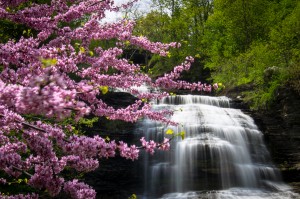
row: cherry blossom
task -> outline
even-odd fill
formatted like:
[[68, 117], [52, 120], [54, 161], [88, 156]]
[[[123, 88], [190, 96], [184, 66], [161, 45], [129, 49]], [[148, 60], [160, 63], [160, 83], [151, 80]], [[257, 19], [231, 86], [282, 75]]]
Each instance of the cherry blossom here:
[[[190, 83], [179, 80], [180, 74], [190, 68], [193, 58], [189, 57], [167, 74], [154, 80], [140, 70], [140, 66], [122, 58], [123, 53], [122, 46], [131, 45], [166, 57], [171, 48], [179, 48], [180, 44], [175, 42], [167, 44], [159, 42], [152, 42], [142, 36], [131, 35], [136, 22], [128, 20], [123, 20], [110, 24], [100, 22], [105, 16], [105, 10], [114, 11], [131, 6], [134, 0], [120, 6], [115, 6], [112, 0], [79, 0], [75, 1], [59, 0], [53, 0], [47, 3], [29, 3], [23, 0], [1, 0], [0, 5], [0, 19], [6, 20], [22, 25], [33, 32], [20, 38], [13, 38], [5, 43], [0, 44], [0, 170], [16, 180], [23, 174], [28, 178], [28, 186], [34, 187], [35, 192], [23, 195], [7, 196], [0, 196], [4, 198], [38, 198], [40, 193], [46, 193], [54, 197], [62, 192], [72, 198], [96, 198], [96, 193], [93, 188], [76, 179], [69, 181], [65, 179], [63, 171], [72, 169], [78, 172], [89, 172], [97, 169], [102, 158], [112, 158], [118, 156], [134, 161], [138, 159], [140, 151], [144, 150], [152, 155], [157, 150], [169, 150], [171, 138], [165, 138], [161, 143], [154, 140], [147, 140], [143, 137], [140, 144], [130, 144], [122, 141], [108, 140], [98, 136], [90, 137], [74, 134], [71, 124], [63, 126], [60, 122], [72, 119], [75, 123], [85, 116], [105, 117], [111, 120], [123, 120], [129, 122], [135, 122], [144, 117], [162, 122], [168, 125], [178, 125], [169, 119], [173, 112], [168, 110], [152, 110], [151, 101], [168, 96], [167, 89], [185, 89], [211, 92], [212, 86], [200, 83]], [[110, 92], [115, 88], [124, 89], [138, 98], [134, 103], [124, 108], [115, 109], [107, 104], [101, 99], [104, 94], [103, 88]], [[116, 41], [115, 47], [105, 48], [94, 43], [108, 40]], [[143, 93], [134, 88], [145, 84], [152, 87], [156, 91]], [[6, 178], [0, 178], [1, 185], [7, 183]], [[71, 23], [80, 21], [84, 23], [76, 26]], [[162, 87], [165, 91], [157, 89]]]

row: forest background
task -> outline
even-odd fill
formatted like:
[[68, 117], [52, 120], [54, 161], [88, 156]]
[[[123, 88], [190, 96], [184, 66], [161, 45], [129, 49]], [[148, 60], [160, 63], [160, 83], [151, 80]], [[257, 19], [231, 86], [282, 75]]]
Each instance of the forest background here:
[[254, 109], [267, 109], [276, 96], [276, 92], [279, 87], [289, 86], [300, 92], [300, 68], [299, 64], [300, 58], [300, 2], [295, 0], [169, 0], [153, 0], [154, 9], [146, 15], [141, 16], [137, 9], [129, 10], [125, 16], [131, 16], [137, 20], [135, 34], [145, 36], [152, 40], [165, 42], [176, 41], [182, 43], [182, 48], [171, 51], [168, 57], [152, 56], [144, 52], [146, 70], [155, 77], [162, 75], [165, 71], [169, 71], [174, 64], [178, 64], [187, 55], [195, 56], [196, 60], [189, 72], [183, 77], [190, 81], [216, 82], [221, 85], [219, 89], [226, 93], [226, 90], [231, 89], [237, 86], [247, 88], [242, 94], [245, 100]]

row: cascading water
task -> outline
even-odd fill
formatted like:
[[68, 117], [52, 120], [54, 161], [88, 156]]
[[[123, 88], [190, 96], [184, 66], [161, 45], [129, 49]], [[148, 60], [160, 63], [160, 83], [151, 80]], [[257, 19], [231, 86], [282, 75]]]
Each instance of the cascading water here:
[[165, 131], [170, 128], [177, 132], [185, 131], [186, 135], [184, 141], [179, 137], [172, 141], [171, 146], [171, 151], [167, 152], [158, 152], [153, 156], [145, 154], [143, 166], [144, 172], [144, 193], [142, 198], [166, 198], [170, 199], [175, 198], [227, 198], [281, 198], [296, 198], [300, 196], [292, 192], [288, 186], [282, 183], [279, 171], [271, 162], [269, 154], [263, 141], [263, 136], [254, 123], [253, 119], [243, 113], [239, 110], [230, 108], [230, 100], [225, 97], [215, 97], [186, 95], [182, 96], [173, 96], [165, 98], [154, 105], [154, 109], [170, 109], [175, 111], [170, 120], [180, 123], [177, 127], [169, 126], [167, 127], [160, 123], [145, 119], [142, 123], [140, 130], [147, 139], [162, 140], [165, 136]]

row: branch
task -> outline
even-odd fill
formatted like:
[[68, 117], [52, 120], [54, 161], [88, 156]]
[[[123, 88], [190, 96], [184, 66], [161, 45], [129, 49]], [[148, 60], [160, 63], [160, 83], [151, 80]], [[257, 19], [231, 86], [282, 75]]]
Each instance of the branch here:
[[[28, 127], [32, 128], [36, 130], [41, 131], [45, 133], [47, 132], [45, 130], [38, 127], [25, 122], [23, 122], [19, 120], [15, 119], [14, 121], [20, 123], [25, 126]], [[0, 117], [5, 117], [5, 115], [1, 114], [0, 113]]]
[[27, 175], [31, 177], [34, 176], [26, 171], [24, 171], [24, 170], [12, 165], [12, 168], [21, 172], [22, 172]]
[[[176, 137], [177, 136], [173, 136], [166, 142], [161, 143], [156, 146], [158, 148], [166, 144], [167, 143], [168, 143]], [[140, 147], [136, 147], [136, 149], [143, 149], [147, 147], [142, 146], [138, 146]]]
[[[14, 119], [14, 121], [20, 123], [25, 126], [36, 130], [40, 131], [44, 133], [47, 133], [47, 131], [31, 124], [28, 124], [30, 123], [19, 121], [21, 120]], [[69, 143], [72, 143], [70, 141], [64, 138], [63, 139], [63, 140]], [[5, 117], [5, 115], [1, 114], [0, 113], [0, 117]]]

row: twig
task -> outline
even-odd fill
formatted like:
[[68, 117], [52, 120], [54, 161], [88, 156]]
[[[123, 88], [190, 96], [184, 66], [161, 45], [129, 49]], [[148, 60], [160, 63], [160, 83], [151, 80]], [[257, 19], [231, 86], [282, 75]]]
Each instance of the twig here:
[[31, 177], [34, 176], [26, 171], [24, 171], [24, 170], [19, 168], [15, 166], [12, 166], [13, 168], [14, 169], [24, 173], [25, 174]]
[[[168, 143], [173, 139], [174, 139], [175, 136], [173, 136], [166, 142], [161, 143], [156, 146], [158, 148], [166, 144], [167, 143]], [[147, 148], [143, 146], [139, 146], [141, 147], [137, 147], [137, 149], [142, 149]]]
[[[42, 132], [47, 133], [47, 131], [43, 129], [36, 126], [30, 124], [26, 122], [23, 122], [19, 120], [16, 119], [13, 121], [18, 122], [27, 127], [37, 130]], [[69, 143], [70, 143], [72, 142], [66, 139], [64, 137], [63, 140]], [[0, 113], [0, 117], [5, 117], [5, 115], [1, 114]]]

